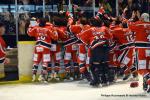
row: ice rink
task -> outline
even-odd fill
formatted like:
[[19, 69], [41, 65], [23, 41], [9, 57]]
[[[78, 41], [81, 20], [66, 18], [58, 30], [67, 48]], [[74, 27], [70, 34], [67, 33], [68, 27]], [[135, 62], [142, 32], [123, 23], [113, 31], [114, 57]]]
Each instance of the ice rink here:
[[113, 85], [107, 87], [99, 88], [95, 88], [91, 87], [86, 83], [83, 81], [76, 81], [74, 82], [69, 82], [45, 84], [41, 84], [37, 83], [33, 84], [30, 83], [26, 84], [18, 84], [4, 85], [0, 85], [0, 100], [128, 100], [132, 99], [141, 100], [150, 100], [150, 96], [145, 95], [145, 94], [140, 86], [136, 88], [130, 88], [129, 86], [129, 82], [125, 83], [117, 83]]

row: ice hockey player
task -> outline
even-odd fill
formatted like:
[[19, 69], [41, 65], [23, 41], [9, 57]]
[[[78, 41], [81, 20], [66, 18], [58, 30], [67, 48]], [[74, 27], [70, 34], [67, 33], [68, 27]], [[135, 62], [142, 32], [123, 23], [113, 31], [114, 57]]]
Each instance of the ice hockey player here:
[[2, 23], [0, 23], [0, 64], [5, 63], [6, 63], [10, 60], [4, 56], [6, 56], [6, 47], [7, 47], [5, 42], [1, 36], [5, 33], [5, 25]]
[[33, 67], [33, 76], [32, 81], [35, 81], [36, 80], [36, 76], [38, 68], [38, 67], [40, 64], [40, 62], [42, 66], [41, 75], [39, 77], [39, 81], [46, 82], [47, 69], [48, 63], [49, 63], [51, 58], [50, 57], [50, 51], [51, 45], [50, 45], [53, 38], [53, 40], [57, 40], [58, 39], [58, 35], [53, 32], [53, 30], [49, 30], [46, 25], [46, 20], [44, 18], [40, 18], [42, 19], [39, 19], [39, 23], [35, 26], [30, 25], [29, 29], [28, 30], [28, 35], [32, 37], [35, 37], [36, 39], [36, 44], [34, 49], [34, 53], [33, 62], [34, 62]]
[[[111, 45], [110, 43], [109, 59], [109, 66], [110, 72], [112, 75], [111, 74], [112, 78], [109, 80], [113, 80], [111, 81], [112, 83], [117, 80], [117, 76], [119, 76], [120, 75], [119, 64], [117, 61], [118, 56], [120, 51], [119, 52], [118, 45], [117, 46], [116, 42], [113, 38], [111, 39], [110, 40]], [[120, 20], [119, 22], [117, 17], [111, 24], [109, 28], [109, 32], [113, 37], [113, 32], [116, 27], [119, 27], [118, 23], [119, 24], [120, 24]]]
[[149, 68], [150, 64], [150, 47], [149, 49], [150, 43], [150, 29], [149, 14], [145, 13], [144, 12], [141, 16], [140, 20], [135, 22], [135, 23], [130, 24], [129, 27], [134, 33], [135, 31], [135, 44], [136, 60], [136, 64], [138, 73], [142, 75], [143, 77], [143, 90], [147, 92], [148, 93], [150, 93], [150, 66]]
[[109, 38], [111, 38], [111, 37], [108, 32], [108, 28], [104, 26], [103, 27], [103, 22], [98, 18], [99, 19], [95, 18], [92, 18], [90, 21], [91, 28], [85, 31], [78, 35], [78, 37], [84, 44], [90, 48], [91, 53], [90, 62], [91, 66], [90, 69], [92, 73], [93, 79], [90, 84], [90, 85], [94, 86], [98, 86], [100, 84], [106, 85], [109, 82], [108, 77], [109, 77], [108, 74], [109, 71], [108, 66], [108, 62], [109, 46]]
[[79, 70], [79, 66], [77, 60], [77, 48], [78, 50], [77, 45], [75, 42], [77, 41], [73, 41], [71, 40], [76, 40], [76, 37], [72, 34], [70, 34], [69, 26], [73, 24], [74, 21], [73, 16], [70, 12], [66, 12], [66, 14], [68, 21], [67, 27], [67, 31], [69, 35], [68, 39], [65, 41], [65, 50], [64, 61], [66, 69], [67, 74], [68, 78], [69, 76], [71, 80], [78, 79], [80, 76]]
[[[73, 80], [73, 74], [71, 78], [71, 62], [69, 61], [73, 60], [70, 58], [73, 56], [73, 58], [76, 62], [76, 54], [75, 56], [76, 52], [74, 53], [70, 50], [72, 50], [71, 46], [72, 48], [72, 44], [68, 43], [68, 39], [69, 41], [71, 37], [69, 35], [67, 31], [67, 25], [72, 24], [72, 20], [71, 17], [67, 18], [66, 16], [66, 13], [65, 12], [61, 12], [60, 14], [54, 17], [54, 27], [58, 35], [58, 40], [62, 42], [64, 45], [65, 43], [68, 44], [64, 46], [64, 53], [65, 51], [64, 57], [65, 73], [66, 73], [65, 78], [65, 79], [69, 79]], [[73, 53], [74, 55], [69, 55]], [[67, 16], [71, 16], [72, 15], [67, 15]], [[76, 51], [75, 49], [74, 51]]]
[[[59, 36], [56, 30], [55, 31], [55, 27], [52, 23], [48, 22], [48, 19], [46, 23], [46, 28], [50, 29], [48, 30], [53, 30], [54, 34], [57, 34], [58, 36], [58, 40], [56, 40], [52, 39], [50, 45], [51, 45], [50, 52], [50, 57], [51, 59], [49, 63], [48, 62], [48, 67], [47, 68], [48, 74], [47, 79], [48, 81], [53, 79], [60, 80], [59, 73], [60, 69], [61, 71], [60, 64], [60, 60], [62, 59], [61, 52], [61, 45], [57, 42], [59, 42]], [[55, 66], [52, 66], [53, 65]]]
[[[53, 27], [55, 31], [58, 35], [58, 39], [57, 41], [55, 40], [52, 41], [51, 56], [54, 62], [54, 70], [55, 74], [54, 72], [54, 77], [56, 80], [60, 80], [59, 71], [61, 70], [60, 63], [61, 59], [62, 61], [62, 55], [63, 57], [62, 52], [62, 44], [67, 38], [68, 40], [68, 36], [66, 30], [67, 30], [66, 25], [67, 27], [67, 20], [64, 13], [59, 13], [58, 15], [54, 16], [53, 21], [54, 27]], [[50, 69], [52, 67], [52, 63], [52, 62], [48, 64], [50, 65], [48, 65]]]
[[115, 28], [112, 29], [113, 41], [115, 41], [116, 44], [118, 48], [117, 50], [119, 50], [119, 56], [117, 57], [117, 61], [119, 64], [119, 66], [122, 70], [123, 68], [123, 71], [124, 75], [123, 80], [127, 80], [131, 74], [132, 72], [133, 78], [136, 78], [137, 77], [135, 65], [134, 56], [135, 51], [134, 40], [135, 36], [134, 38], [134, 32], [132, 32], [129, 28], [125, 27], [127, 25], [123, 25], [121, 22], [117, 21], [116, 20]]
[[4, 78], [5, 74], [4, 69], [4, 64], [9, 63], [9, 59], [7, 58], [6, 57], [6, 47], [7, 47], [5, 42], [2, 37], [2, 36], [5, 32], [5, 27], [3, 23], [0, 23], [0, 78]]
[[[87, 50], [85, 49], [87, 49], [85, 44], [80, 41], [79, 41], [76, 43], [78, 47], [77, 52], [77, 61], [79, 66], [81, 77], [79, 78], [84, 78], [88, 80], [89, 81], [91, 77], [90, 76], [90, 75], [86, 66], [86, 58]], [[78, 23], [74, 25], [70, 25], [69, 30], [70, 33], [75, 35], [77, 38], [77, 35], [83, 32], [84, 31], [85, 31], [91, 27], [88, 25], [88, 21], [87, 18], [82, 16], [82, 17], [79, 18]]]

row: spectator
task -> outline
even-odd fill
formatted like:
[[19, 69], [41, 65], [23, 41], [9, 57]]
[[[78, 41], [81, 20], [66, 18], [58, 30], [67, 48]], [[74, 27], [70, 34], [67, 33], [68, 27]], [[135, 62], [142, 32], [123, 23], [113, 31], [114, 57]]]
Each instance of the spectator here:
[[101, 0], [99, 5], [104, 7], [105, 11], [110, 14], [112, 13], [112, 9], [109, 3], [108, 4], [108, 0]]
[[126, 0], [122, 2], [125, 6], [125, 7], [124, 11], [127, 19], [130, 19], [133, 13], [133, 12], [137, 14], [139, 17], [141, 10], [141, 6], [143, 5], [140, 4], [140, 0], [127, 0], [126, 2]]
[[47, 13], [46, 11], [45, 16], [46, 19], [49, 23], [51, 21], [51, 17], [48, 11]]
[[15, 32], [15, 21], [13, 15], [9, 12], [4, 12], [0, 14], [0, 21], [4, 23], [7, 30], [6, 29], [6, 34], [14, 34]]
[[140, 0], [141, 8], [142, 13], [148, 13], [146, 12], [150, 13], [150, 12], [147, 11], [150, 9], [150, 0]]
[[118, 6], [119, 11], [119, 15], [121, 15], [122, 14], [124, 9], [126, 6], [123, 2], [123, 0], [118, 0], [118, 4], [119, 8]]
[[22, 5], [26, 5], [35, 4], [33, 0], [19, 0], [18, 3], [18, 4]]
[[14, 4], [15, 2], [15, 0], [0, 0], [0, 4]]
[[19, 34], [26, 34], [26, 25], [28, 21], [30, 18], [28, 13], [24, 13], [26, 14], [20, 14], [19, 19]]

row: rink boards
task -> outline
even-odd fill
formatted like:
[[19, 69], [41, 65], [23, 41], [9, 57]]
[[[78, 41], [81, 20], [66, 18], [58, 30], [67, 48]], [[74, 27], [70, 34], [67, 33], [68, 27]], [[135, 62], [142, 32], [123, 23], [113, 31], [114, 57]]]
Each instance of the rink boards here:
[[[35, 42], [33, 41], [21, 41], [19, 42], [18, 43], [18, 60], [19, 58], [18, 63], [18, 72], [19, 80], [15, 81], [17, 80], [13, 81], [0, 81], [0, 84], [7, 83], [5, 84], [10, 83], [14, 83], [27, 82], [31, 82], [32, 74], [32, 63], [33, 65], [32, 58], [33, 53]], [[1, 72], [0, 77], [1, 77], [5, 76], [3, 72], [2, 74]], [[2, 66], [1, 64], [1, 69], [4, 67], [6, 66]], [[2, 72], [2, 70], [0, 71]]]
[[18, 42], [18, 54], [19, 64], [18, 62], [19, 70], [19, 81], [23, 82], [22, 81], [26, 82], [27, 81], [31, 81], [32, 75], [32, 63], [33, 65], [32, 59], [34, 48], [35, 42], [33, 41], [20, 41], [22, 42]]

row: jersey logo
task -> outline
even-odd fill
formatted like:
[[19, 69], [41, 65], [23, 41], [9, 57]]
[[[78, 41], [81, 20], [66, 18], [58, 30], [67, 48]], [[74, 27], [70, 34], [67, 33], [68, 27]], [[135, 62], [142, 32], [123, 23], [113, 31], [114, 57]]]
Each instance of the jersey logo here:
[[39, 35], [38, 40], [44, 41], [46, 38], [45, 36], [40, 36]]

